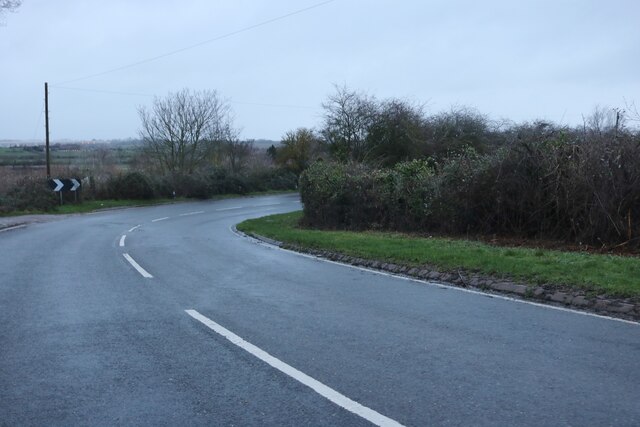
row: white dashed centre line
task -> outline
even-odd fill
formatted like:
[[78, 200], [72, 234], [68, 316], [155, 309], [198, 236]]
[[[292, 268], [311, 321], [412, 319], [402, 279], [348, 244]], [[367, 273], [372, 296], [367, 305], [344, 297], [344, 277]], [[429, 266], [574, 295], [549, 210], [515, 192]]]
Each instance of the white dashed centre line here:
[[278, 203], [262, 204], [254, 205], [251, 207], [258, 207], [275, 206], [283, 204], [279, 202]]
[[238, 206], [234, 207], [224, 208], [216, 209], [216, 211], [225, 211], [232, 210], [241, 209], [244, 207], [242, 206]]
[[188, 216], [200, 214], [204, 213], [204, 211], [194, 211], [196, 212], [192, 212], [179, 214], [179, 216]]
[[137, 225], [128, 230], [128, 232], [132, 232], [141, 226], [140, 224], [138, 225]]
[[144, 277], [147, 278], [153, 278], [153, 276], [149, 273], [136, 262], [128, 253], [124, 253], [123, 255], [126, 260]]
[[166, 220], [170, 218], [168, 217], [161, 217], [163, 218], [159, 218], [151, 220], [151, 222], [156, 222]]
[[120, 239], [119, 246], [124, 248], [125, 244], [126, 235], [122, 235]]
[[313, 390], [320, 395], [341, 407], [361, 417], [378, 426], [402, 426], [402, 424], [352, 400], [342, 394], [280, 360], [261, 349], [243, 339], [195, 310], [185, 310], [185, 312], [231, 342], [254, 356]]

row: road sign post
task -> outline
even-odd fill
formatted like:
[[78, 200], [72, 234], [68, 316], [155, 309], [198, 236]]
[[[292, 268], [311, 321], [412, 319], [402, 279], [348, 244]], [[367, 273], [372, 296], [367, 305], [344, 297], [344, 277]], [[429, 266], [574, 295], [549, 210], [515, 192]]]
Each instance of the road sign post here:
[[48, 183], [50, 187], [54, 192], [58, 192], [60, 197], [60, 204], [63, 205], [63, 192], [67, 192], [70, 191], [74, 193], [74, 198], [77, 203], [77, 193], [81, 188], [81, 182], [74, 178], [66, 179], [55, 178], [53, 179], [49, 179]]

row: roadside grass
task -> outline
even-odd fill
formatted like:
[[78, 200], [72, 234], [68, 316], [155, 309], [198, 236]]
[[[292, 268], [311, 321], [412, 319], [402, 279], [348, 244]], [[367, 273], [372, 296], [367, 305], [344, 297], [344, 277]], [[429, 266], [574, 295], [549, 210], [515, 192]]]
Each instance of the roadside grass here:
[[244, 195], [234, 194], [217, 195], [208, 199], [194, 199], [181, 197], [173, 198], [135, 199], [123, 199], [93, 200], [83, 201], [79, 203], [67, 203], [57, 207], [52, 211], [31, 210], [17, 211], [13, 211], [0, 214], [0, 217], [16, 216], [38, 214], [62, 214], [85, 213], [107, 209], [148, 206], [188, 202], [194, 202], [208, 200], [220, 200], [243, 197], [260, 196], [297, 193], [294, 191], [281, 191], [271, 190], [262, 192], [252, 192]]
[[485, 243], [458, 239], [417, 237], [401, 233], [326, 231], [299, 228], [298, 223], [303, 213], [299, 211], [244, 221], [236, 227], [243, 232], [257, 234], [283, 242], [308, 248], [326, 250], [367, 259], [372, 259], [412, 266], [429, 265], [443, 271], [453, 271], [459, 269], [500, 277], [507, 277], [533, 285], [540, 284], [550, 284], [579, 288], [588, 293], [601, 294], [619, 297], [640, 297], [640, 258], [538, 249], [496, 247]]
[[188, 200], [184, 198], [163, 198], [161, 199], [142, 199], [138, 200], [134, 199], [130, 200], [112, 200], [97, 200], [85, 201], [76, 204], [72, 203], [65, 204], [56, 208], [56, 210], [50, 213], [59, 214], [86, 213], [106, 209], [130, 207], [149, 206], [155, 205], [177, 203]]
[[61, 206], [57, 206], [55, 210], [48, 211], [38, 210], [29, 210], [11, 211], [0, 214], [0, 217], [9, 217], [27, 215], [50, 214], [48, 215], [62, 214], [85, 213], [97, 211], [103, 209], [147, 206], [173, 203], [177, 203], [188, 200], [184, 198], [168, 198], [164, 199], [130, 200], [97, 200], [85, 201], [78, 203], [68, 203]]

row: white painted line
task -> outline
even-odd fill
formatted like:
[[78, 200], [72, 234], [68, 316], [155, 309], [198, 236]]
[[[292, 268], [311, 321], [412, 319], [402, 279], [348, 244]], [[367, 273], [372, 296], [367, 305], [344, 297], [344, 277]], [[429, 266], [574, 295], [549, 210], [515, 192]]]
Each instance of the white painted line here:
[[196, 212], [191, 212], [179, 214], [179, 216], [188, 216], [200, 214], [204, 213], [204, 211], [194, 211]]
[[238, 206], [234, 207], [224, 208], [216, 209], [216, 211], [225, 211], [232, 210], [241, 209], [244, 207], [242, 206]]
[[276, 203], [262, 204], [255, 205], [250, 206], [253, 207], [258, 207], [275, 206], [283, 204], [280, 202]]
[[123, 255], [126, 260], [144, 277], [147, 278], [153, 278], [153, 276], [140, 266], [129, 254], [125, 253]]
[[141, 226], [140, 224], [138, 225], [137, 225], [128, 230], [128, 232], [132, 232]]
[[254, 238], [243, 233], [236, 229], [234, 225], [228, 228], [233, 233], [242, 237], [249, 239], [255, 243], [303, 257], [362, 271], [412, 282], [424, 284], [431, 286], [479, 295], [524, 304], [531, 305], [543, 308], [573, 313], [585, 316], [592, 317], [640, 326], [640, 322], [617, 318], [590, 312], [577, 310], [559, 306], [545, 304], [527, 300], [515, 298], [503, 295], [449, 285], [441, 283], [423, 280], [368, 268], [339, 262], [316, 256], [283, 248]]
[[164, 217], [160, 218], [154, 219], [150, 222], [155, 222], [162, 221], [170, 218], [168, 217]]
[[353, 413], [378, 426], [402, 426], [402, 424], [352, 400], [342, 394], [280, 360], [261, 349], [243, 339], [195, 310], [185, 310], [185, 312], [234, 344], [239, 347], [278, 370], [310, 388], [322, 396], [341, 407]]
[[0, 232], [3, 232], [18, 229], [27, 227], [26, 226], [26, 224], [22, 224], [20, 225], [19, 225], [8, 227], [1, 229], [0, 228]]
[[119, 246], [124, 248], [125, 244], [126, 235], [122, 235], [120, 239]]

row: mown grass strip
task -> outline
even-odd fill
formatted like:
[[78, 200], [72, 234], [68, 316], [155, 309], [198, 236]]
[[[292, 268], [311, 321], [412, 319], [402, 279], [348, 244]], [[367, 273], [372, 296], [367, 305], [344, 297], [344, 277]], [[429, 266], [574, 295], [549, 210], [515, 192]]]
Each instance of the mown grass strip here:
[[[186, 202], [191, 202], [204, 201], [201, 199], [193, 199], [182, 197], [176, 198], [133, 199], [125, 199], [91, 200], [78, 203], [67, 203], [56, 207], [56, 209], [51, 211], [35, 210], [12, 211], [3, 213], [0, 213], [0, 217], [27, 215], [36, 214], [61, 214], [84, 213], [93, 212], [105, 209], [148, 206]], [[233, 194], [217, 195], [205, 200], [219, 200], [235, 198], [287, 194], [293, 194], [298, 192], [286, 190], [271, 190], [262, 192], [253, 192], [246, 194]]]
[[309, 248], [327, 250], [367, 259], [374, 259], [413, 266], [430, 265], [442, 270], [462, 269], [489, 275], [507, 277], [535, 285], [544, 283], [577, 287], [589, 292], [619, 297], [640, 297], [640, 258], [589, 254], [537, 249], [495, 247], [484, 243], [457, 239], [416, 237], [400, 233], [327, 231], [304, 229], [297, 226], [302, 212], [293, 212], [244, 221], [236, 227], [246, 233], [254, 233], [280, 241]]
[[3, 217], [39, 214], [61, 214], [84, 213], [98, 211], [102, 209], [120, 208], [129, 207], [147, 206], [182, 202], [188, 200], [184, 198], [167, 199], [121, 200], [100, 200], [84, 201], [80, 203], [67, 203], [60, 206], [57, 206], [55, 210], [47, 211], [33, 209], [33, 210], [12, 211], [0, 214]]
[[188, 199], [182, 198], [163, 198], [161, 199], [141, 199], [137, 200], [133, 199], [129, 200], [100, 200], [84, 201], [81, 203], [70, 203], [59, 206], [53, 213], [67, 214], [72, 213], [84, 213], [96, 211], [103, 209], [130, 207], [147, 206], [165, 204], [177, 203], [186, 201]]

